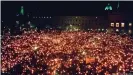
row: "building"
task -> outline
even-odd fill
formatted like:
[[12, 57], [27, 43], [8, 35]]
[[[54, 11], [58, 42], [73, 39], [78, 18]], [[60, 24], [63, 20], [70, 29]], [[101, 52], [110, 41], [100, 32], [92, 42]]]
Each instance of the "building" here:
[[128, 13], [129, 14], [121, 13], [115, 12], [117, 13], [109, 13], [108, 18], [109, 24], [111, 29], [115, 32], [125, 33], [132, 34], [133, 32], [133, 25], [132, 27], [133, 20], [132, 19], [133, 15]]
[[[109, 31], [109, 30], [114, 32], [123, 33], [127, 33], [132, 34], [133, 32], [133, 24], [132, 26], [133, 21], [132, 19], [133, 15], [128, 13], [123, 12], [119, 12], [118, 9], [119, 11], [119, 1], [116, 9], [117, 11], [112, 11], [114, 8], [112, 8], [111, 4], [109, 4], [105, 7], [105, 11], [107, 11], [107, 14], [103, 15], [89, 16], [49, 16], [34, 14], [31, 15], [27, 14], [25, 15], [24, 12], [24, 7], [21, 7], [21, 11], [19, 12], [22, 14], [21, 19], [22, 17], [22, 16], [26, 16], [22, 19], [20, 20], [25, 20], [24, 23], [26, 26], [24, 27], [29, 27], [25, 24], [32, 25], [34, 24], [37, 28], [42, 29], [46, 28], [53, 29], [59, 28], [65, 30], [63, 29], [71, 28], [75, 28], [73, 27], [78, 28], [75, 30], [80, 30], [78, 29], [85, 30], [92, 30], [105, 31]], [[19, 22], [18, 20], [17, 22]]]

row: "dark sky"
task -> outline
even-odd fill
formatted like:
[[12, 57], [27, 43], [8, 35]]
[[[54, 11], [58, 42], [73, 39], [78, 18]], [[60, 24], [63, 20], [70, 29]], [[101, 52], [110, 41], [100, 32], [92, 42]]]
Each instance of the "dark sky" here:
[[[118, 1], [92, 1], [94, 2], [90, 1], [66, 1], [68, 2], [64, 1], [61, 2], [57, 1], [56, 2], [48, 1], [50, 2], [46, 1], [22, 1], [24, 2], [20, 1], [13, 1], [9, 2], [5, 1], [0, 2], [3, 4], [1, 4], [2, 10], [2, 17], [16, 16], [15, 15], [19, 10], [20, 12], [20, 6], [24, 6], [25, 12], [28, 12], [33, 15], [51, 15], [55, 16], [68, 15], [94, 15], [105, 14], [105, 9], [104, 11], [105, 6], [109, 3], [112, 5], [113, 9], [113, 11], [116, 11], [117, 6], [118, 2]], [[127, 12], [132, 12], [133, 10], [133, 2], [129, 1], [121, 1], [119, 2], [120, 4], [120, 11]]]

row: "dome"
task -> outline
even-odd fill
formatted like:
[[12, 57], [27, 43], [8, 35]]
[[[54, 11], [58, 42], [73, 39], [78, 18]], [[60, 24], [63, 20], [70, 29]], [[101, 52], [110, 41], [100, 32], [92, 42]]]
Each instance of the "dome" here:
[[105, 8], [105, 10], [112, 10], [112, 6], [108, 3], [108, 4]]

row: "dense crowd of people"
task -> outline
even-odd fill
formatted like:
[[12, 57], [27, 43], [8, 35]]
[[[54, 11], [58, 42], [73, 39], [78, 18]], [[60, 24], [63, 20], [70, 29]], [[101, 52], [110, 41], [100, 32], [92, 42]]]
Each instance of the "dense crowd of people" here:
[[64, 31], [58, 32], [60, 31], [43, 31], [37, 32], [36, 30], [32, 30], [30, 31], [26, 31], [21, 35], [12, 36], [10, 35], [4, 35], [2, 38], [2, 48], [1, 46], [2, 52], [2, 62], [1, 66], [2, 74], [17, 75], [46, 75], [97, 75], [95, 74], [102, 75], [106, 75], [122, 73], [129, 73], [133, 72], [133, 41], [130, 37], [125, 35], [123, 36], [115, 34], [100, 32], [94, 32], [76, 31], [72, 32]]

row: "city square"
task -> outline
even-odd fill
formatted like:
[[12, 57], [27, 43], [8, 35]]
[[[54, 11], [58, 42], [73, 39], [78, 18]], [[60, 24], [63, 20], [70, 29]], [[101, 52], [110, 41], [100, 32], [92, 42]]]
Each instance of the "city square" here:
[[[2, 17], [1, 43], [1, 74], [4, 75], [132, 75], [133, 73], [133, 26], [132, 15], [129, 13], [121, 13], [122, 9], [120, 11], [119, 7], [121, 7], [122, 3], [121, 1], [115, 2], [110, 2], [106, 1], [108, 2], [103, 3], [103, 11], [107, 14], [103, 15], [103, 14], [99, 16], [97, 15], [84, 16], [80, 15], [76, 16], [75, 15], [69, 16], [56, 16], [44, 15], [50, 12], [42, 11], [43, 13], [38, 12], [31, 15], [30, 11], [25, 13], [25, 9], [27, 6], [27, 10], [34, 11], [30, 10], [30, 6], [26, 4], [27, 2], [18, 2], [18, 5], [14, 2], [14, 6], [11, 7], [14, 8], [14, 11], [21, 10], [12, 17], [7, 18]], [[39, 7], [39, 2], [37, 3], [39, 8], [44, 4], [49, 3], [44, 1]], [[92, 6], [96, 3], [94, 2], [86, 2]], [[6, 9], [3, 9], [2, 15], [6, 15]], [[6, 6], [6, 2], [3, 1], [3, 8], [7, 8]], [[13, 4], [13, 3], [7, 2], [7, 4]], [[64, 6], [60, 2], [58, 4]], [[32, 2], [29, 2], [33, 6]], [[97, 4], [101, 2], [97, 2]], [[76, 1], [75, 4], [76, 7]], [[83, 4], [85, 3], [80, 3]], [[62, 12], [64, 11], [59, 11]]]

